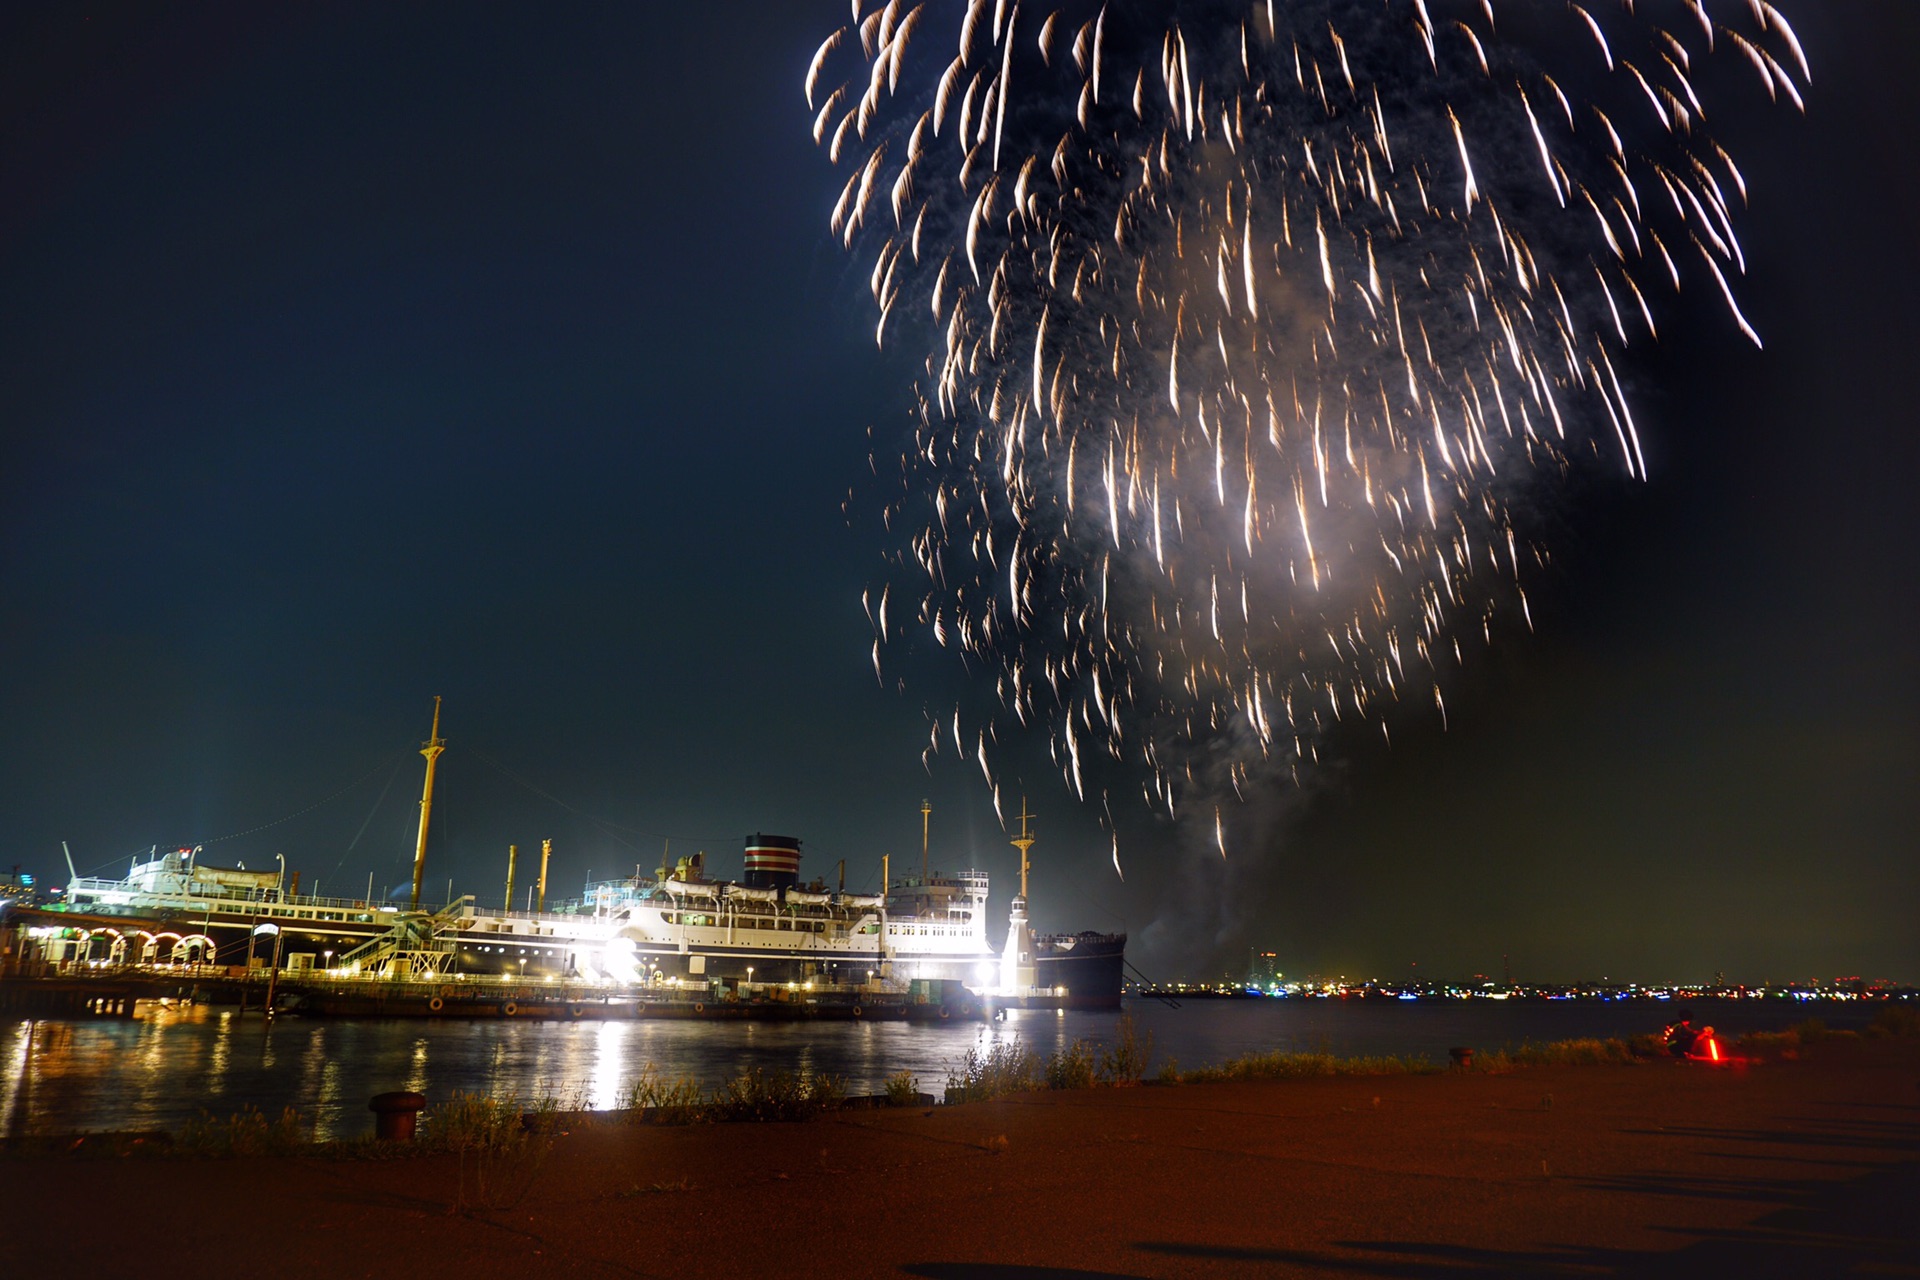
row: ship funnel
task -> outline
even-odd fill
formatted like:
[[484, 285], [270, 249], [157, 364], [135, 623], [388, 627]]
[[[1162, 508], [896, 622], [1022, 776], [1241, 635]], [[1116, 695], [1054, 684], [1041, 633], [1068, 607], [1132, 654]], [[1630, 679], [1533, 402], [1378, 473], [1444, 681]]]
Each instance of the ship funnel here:
[[780, 889], [796, 887], [799, 883], [800, 843], [798, 838], [756, 833], [745, 838], [745, 873], [744, 882], [747, 887]]

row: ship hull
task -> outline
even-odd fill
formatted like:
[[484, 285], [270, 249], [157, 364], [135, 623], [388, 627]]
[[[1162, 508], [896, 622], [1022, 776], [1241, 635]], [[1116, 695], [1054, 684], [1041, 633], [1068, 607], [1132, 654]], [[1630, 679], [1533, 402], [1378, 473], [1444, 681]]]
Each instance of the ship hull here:
[[555, 997], [537, 991], [526, 995], [464, 992], [451, 985], [438, 991], [404, 990], [383, 991], [295, 990], [282, 1011], [317, 1017], [494, 1020], [564, 1022], [649, 1020], [656, 1021], [901, 1022], [937, 1023], [979, 1021], [988, 1016], [989, 1005], [955, 1001], [949, 1005], [917, 1003], [892, 995], [823, 999], [726, 999], [704, 1000], [609, 997], [598, 993]]
[[1043, 936], [1035, 939], [1034, 952], [1037, 988], [1054, 993], [1055, 1007], [1078, 1009], [1112, 1009], [1120, 1007], [1124, 978], [1125, 935], [1085, 932], [1075, 935]]

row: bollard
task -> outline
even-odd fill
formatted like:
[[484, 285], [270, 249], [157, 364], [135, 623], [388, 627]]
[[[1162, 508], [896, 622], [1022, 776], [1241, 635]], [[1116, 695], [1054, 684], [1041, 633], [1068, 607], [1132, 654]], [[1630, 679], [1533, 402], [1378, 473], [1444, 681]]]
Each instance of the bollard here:
[[1448, 1050], [1452, 1068], [1459, 1070], [1467, 1070], [1472, 1068], [1473, 1049], [1469, 1047], [1453, 1047]]
[[421, 1093], [402, 1091], [378, 1094], [369, 1101], [369, 1109], [376, 1114], [375, 1135], [377, 1140], [410, 1141], [414, 1138], [418, 1113], [426, 1104], [426, 1098]]

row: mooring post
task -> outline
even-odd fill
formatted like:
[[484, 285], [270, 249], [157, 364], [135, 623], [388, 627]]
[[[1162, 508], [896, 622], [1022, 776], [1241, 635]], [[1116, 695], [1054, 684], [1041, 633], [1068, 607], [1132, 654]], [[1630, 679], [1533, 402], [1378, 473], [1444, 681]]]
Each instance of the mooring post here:
[[369, 1110], [375, 1114], [375, 1136], [378, 1141], [411, 1141], [415, 1135], [418, 1113], [427, 1102], [423, 1094], [407, 1091], [394, 1091], [375, 1095], [369, 1102]]

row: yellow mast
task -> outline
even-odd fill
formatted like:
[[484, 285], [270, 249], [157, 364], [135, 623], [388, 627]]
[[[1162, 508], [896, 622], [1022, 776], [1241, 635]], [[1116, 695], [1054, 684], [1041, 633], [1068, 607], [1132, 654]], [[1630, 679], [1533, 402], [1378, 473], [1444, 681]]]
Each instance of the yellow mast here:
[[880, 908], [881, 923], [879, 937], [881, 970], [883, 977], [888, 976], [888, 962], [891, 954], [888, 949], [886, 924], [887, 914], [887, 906], [890, 894], [890, 855], [882, 853], [882, 888]]
[[541, 863], [538, 881], [538, 903], [537, 910], [543, 913], [547, 882], [547, 870], [552, 848], [552, 839], [543, 839]]
[[440, 715], [441, 697], [436, 695], [433, 725], [429, 741], [423, 745], [421, 753], [427, 761], [423, 794], [420, 804], [420, 822], [418, 832], [410, 908], [416, 911], [419, 907], [422, 889], [432, 795], [437, 760], [444, 749], [444, 740], [437, 734]]
[[1021, 852], [1021, 882], [1020, 897], [1024, 899], [1028, 896], [1029, 853], [1032, 846], [1036, 841], [1029, 831], [1029, 821], [1033, 816], [1026, 809], [1026, 801], [1023, 795], [1020, 817], [1021, 825], [1020, 836], [1012, 840], [1011, 844]]
[[924, 886], [929, 882], [928, 861], [928, 837], [931, 806], [929, 800], [923, 799], [920, 811], [923, 819], [923, 864], [922, 885]]

